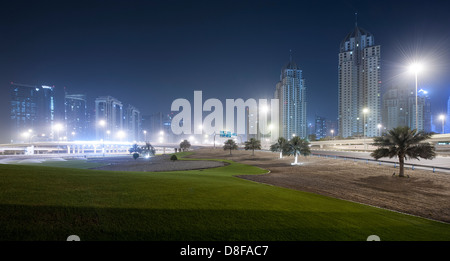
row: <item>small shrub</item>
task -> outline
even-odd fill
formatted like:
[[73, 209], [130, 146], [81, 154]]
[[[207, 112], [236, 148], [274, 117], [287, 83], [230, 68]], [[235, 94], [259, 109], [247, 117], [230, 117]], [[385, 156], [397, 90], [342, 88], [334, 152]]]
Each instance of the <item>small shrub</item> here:
[[138, 157], [139, 159], [139, 153], [133, 153], [133, 157], [136, 161]]
[[174, 161], [178, 160], [178, 159], [176, 155], [172, 155], [170, 159], [170, 160]]

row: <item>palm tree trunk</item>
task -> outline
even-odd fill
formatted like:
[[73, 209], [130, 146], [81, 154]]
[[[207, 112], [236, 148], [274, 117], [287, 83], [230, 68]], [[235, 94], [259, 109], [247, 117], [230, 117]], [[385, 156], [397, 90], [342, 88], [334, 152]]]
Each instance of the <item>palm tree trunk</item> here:
[[282, 157], [282, 151], [280, 151], [280, 160]]
[[254, 148], [252, 151], [252, 155], [254, 156]]
[[399, 157], [399, 177], [404, 177], [404, 157]]
[[298, 157], [296, 153], [295, 157], [295, 161], [294, 164], [297, 164], [297, 157]]

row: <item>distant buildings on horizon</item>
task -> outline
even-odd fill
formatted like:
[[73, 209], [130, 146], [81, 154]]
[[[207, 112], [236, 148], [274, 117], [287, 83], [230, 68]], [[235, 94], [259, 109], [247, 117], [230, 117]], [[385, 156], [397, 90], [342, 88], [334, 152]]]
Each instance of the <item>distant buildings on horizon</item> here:
[[[385, 93], [381, 94], [381, 46], [375, 44], [374, 35], [356, 25], [340, 44], [340, 51], [338, 55], [338, 115], [337, 120], [316, 116], [313, 124], [307, 125], [307, 90], [303, 72], [291, 56], [288, 63], [281, 70], [280, 78], [275, 88], [274, 97], [279, 100], [279, 135], [289, 140], [294, 136], [310, 138], [313, 133], [316, 139], [330, 137], [370, 137], [379, 136], [384, 132], [399, 126], [408, 126], [415, 129], [417, 120], [418, 130], [450, 133], [450, 96], [448, 100], [444, 120], [431, 114], [431, 101], [427, 92], [419, 88], [416, 107], [416, 92], [411, 83], [406, 83], [390, 86]], [[173, 136], [171, 130], [171, 120], [174, 113], [164, 114], [159, 112], [144, 116], [139, 109], [129, 104], [125, 105], [115, 97], [103, 96], [95, 99], [95, 105], [91, 109], [85, 94], [72, 94], [63, 89], [45, 85], [38, 86], [11, 82], [10, 118], [12, 125], [11, 142], [22, 141], [29, 141], [33, 139], [54, 140], [93, 139], [138, 141], [149, 140], [177, 142], [178, 138]], [[261, 138], [266, 136], [258, 135], [245, 135], [246, 138], [253, 137]], [[255, 126], [246, 125], [247, 134]], [[247, 110], [247, 117], [256, 117]], [[271, 137], [272, 142], [279, 137]]]
[[58, 88], [54, 86], [23, 84], [10, 82], [10, 102], [11, 142], [21, 142], [70, 140], [101, 140], [144, 141], [161, 139], [161, 131], [165, 132], [164, 141], [172, 139], [170, 135], [170, 114], [157, 113], [150, 115], [142, 115], [139, 109], [129, 104], [125, 105], [116, 98], [109, 96], [102, 96], [95, 99], [93, 106], [89, 104], [86, 94], [74, 94], [67, 92], [66, 88]]

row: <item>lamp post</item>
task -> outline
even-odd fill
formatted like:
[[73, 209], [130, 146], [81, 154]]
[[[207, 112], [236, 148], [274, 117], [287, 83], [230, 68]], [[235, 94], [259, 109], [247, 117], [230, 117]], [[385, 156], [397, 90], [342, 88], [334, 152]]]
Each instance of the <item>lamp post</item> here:
[[147, 140], [146, 135], [147, 137], [147, 131], [145, 130], [143, 130], [144, 136], [144, 142], [148, 141]]
[[378, 132], [379, 136], [381, 136], [381, 130], [382, 126], [383, 125], [379, 124], [377, 125], [378, 129], [379, 134]]
[[334, 139], [334, 130], [333, 129], [330, 131], [332, 135], [332, 139]]
[[442, 113], [439, 117], [439, 118], [442, 122], [442, 134], [444, 134], [444, 129], [445, 115], [443, 114]]
[[416, 118], [415, 123], [416, 130], [418, 130], [418, 74], [423, 68], [422, 64], [418, 63], [414, 63], [410, 65], [410, 71], [412, 71], [414, 73], [415, 77], [415, 104], [416, 108], [415, 112]]
[[56, 131], [57, 135], [57, 139], [59, 142], [60, 138], [59, 140], [60, 131], [63, 130], [63, 125], [59, 123], [58, 123], [54, 125], [54, 130]]
[[102, 129], [102, 138], [104, 141], [105, 137], [105, 131], [106, 121], [104, 120], [99, 120], [98, 124]]
[[366, 115], [369, 111], [369, 109], [368, 108], [364, 108], [363, 111], [363, 136], [365, 140], [366, 137]]

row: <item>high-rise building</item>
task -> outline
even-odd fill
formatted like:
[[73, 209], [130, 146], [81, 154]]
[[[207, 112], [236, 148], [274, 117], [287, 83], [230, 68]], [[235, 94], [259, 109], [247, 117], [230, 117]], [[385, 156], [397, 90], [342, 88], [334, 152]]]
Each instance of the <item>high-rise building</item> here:
[[341, 137], [364, 136], [372, 137], [377, 135], [377, 127], [381, 120], [380, 93], [381, 84], [380, 69], [380, 46], [375, 44], [374, 37], [371, 33], [359, 27], [355, 23], [355, 28], [344, 39], [340, 45], [338, 71], [339, 103], [338, 101], [339, 132]]
[[[396, 127], [403, 126], [407, 126], [413, 129], [416, 129], [416, 103], [415, 88], [399, 87], [392, 87], [383, 94], [383, 105], [382, 107], [383, 129], [390, 130]], [[418, 115], [418, 129], [430, 132], [431, 130], [431, 105], [430, 98], [426, 90], [418, 90]]]
[[67, 137], [73, 140], [76, 139], [87, 139], [88, 124], [87, 111], [87, 104], [86, 95], [82, 94], [65, 94], [65, 121], [66, 129], [65, 127]]
[[125, 121], [124, 125], [126, 130], [127, 130], [127, 136], [129, 141], [140, 141], [142, 136], [141, 133], [141, 120], [142, 122], [140, 111], [135, 107], [131, 105], [129, 105], [126, 107], [124, 119]]
[[327, 137], [328, 135], [327, 131], [326, 118], [318, 116], [316, 116], [315, 119], [315, 131], [316, 139], [319, 139]]
[[302, 71], [297, 64], [293, 61], [291, 56], [289, 62], [281, 69], [280, 81], [276, 84], [275, 98], [279, 100], [279, 116], [280, 128], [279, 132], [282, 137], [289, 140], [294, 136], [298, 136], [302, 138], [307, 138], [307, 116], [306, 111], [307, 107], [306, 90], [305, 80], [302, 75]]
[[[54, 126], [55, 124], [63, 121], [63, 115], [61, 105], [62, 99], [58, 97], [58, 93], [54, 86], [40, 85], [42, 86], [15, 83], [11, 81], [10, 90], [10, 103], [11, 135], [11, 141], [30, 141], [32, 136], [39, 134], [48, 138], [53, 138]], [[30, 132], [29, 133], [28, 137], [22, 137], [22, 134], [26, 131]]]
[[34, 129], [36, 131], [39, 125], [38, 114], [38, 105], [39, 101], [40, 89], [36, 86], [23, 84], [11, 83], [10, 88], [10, 103], [11, 135], [11, 141], [24, 140], [21, 134], [26, 131]]
[[121, 139], [125, 137], [123, 122], [123, 106], [121, 102], [115, 98], [110, 96], [104, 96], [96, 98], [95, 103], [95, 123], [96, 139], [98, 140], [102, 139], [107, 140], [119, 138]]
[[146, 131], [145, 135], [147, 140], [153, 142], [178, 142], [178, 138], [174, 136], [171, 130], [171, 123], [173, 116], [173, 112], [166, 114], [159, 112], [151, 114], [142, 116], [142, 129]]
[[450, 133], [450, 95], [447, 102], [447, 114], [445, 119], [446, 123], [445, 133]]

